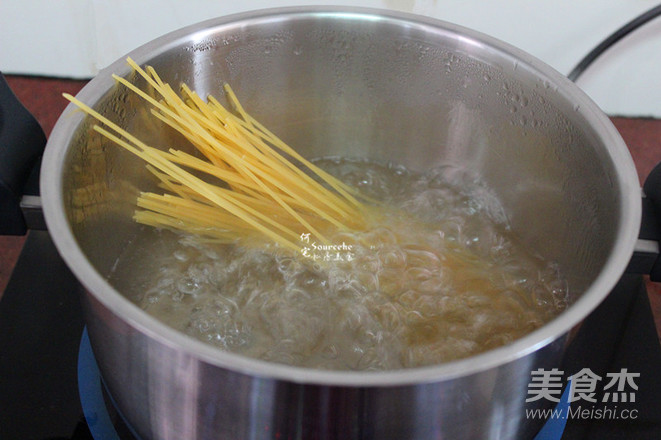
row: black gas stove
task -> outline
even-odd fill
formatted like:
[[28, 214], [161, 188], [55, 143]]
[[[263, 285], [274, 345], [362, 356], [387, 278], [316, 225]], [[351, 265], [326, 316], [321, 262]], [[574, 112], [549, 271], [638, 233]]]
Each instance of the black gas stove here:
[[[58, 254], [47, 232], [31, 231], [0, 304], [0, 440], [127, 440], [138, 440], [115, 408], [100, 378], [87, 337], [79, 303], [79, 285]], [[640, 276], [626, 275], [601, 306], [586, 319], [569, 348], [562, 370], [567, 376], [586, 369], [604, 379], [624, 370], [638, 374], [629, 390], [635, 400], [612, 402], [597, 408], [606, 411], [598, 413], [586, 407], [579, 412], [573, 402], [574, 413], [564, 420], [549, 420], [546, 428], [536, 438], [540, 440], [576, 439], [661, 439], [661, 351], [643, 280]], [[598, 403], [604, 401], [602, 393], [595, 396]], [[629, 417], [621, 417], [624, 409]]]

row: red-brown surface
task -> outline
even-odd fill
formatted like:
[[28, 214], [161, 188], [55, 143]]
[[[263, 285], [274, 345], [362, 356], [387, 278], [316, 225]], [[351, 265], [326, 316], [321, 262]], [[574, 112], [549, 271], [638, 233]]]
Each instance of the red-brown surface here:
[[[47, 135], [49, 135], [57, 119], [68, 102], [60, 95], [64, 92], [75, 94], [85, 85], [86, 81], [44, 78], [10, 76], [6, 79], [16, 95], [38, 120]], [[642, 183], [653, 167], [661, 161], [661, 120], [653, 119], [642, 119], [614, 117], [612, 120], [630, 149], [633, 158]], [[0, 236], [0, 292], [3, 292], [24, 241], [24, 237], [6, 237]], [[661, 339], [661, 283], [648, 283], [648, 291], [659, 334]]]
[[661, 120], [657, 119], [639, 119], [616, 117], [610, 118], [628, 146], [632, 156], [642, 184], [656, 164], [661, 163]]
[[[58, 79], [9, 76], [6, 78], [9, 85], [22, 103], [38, 120], [47, 136], [49, 135], [57, 119], [68, 103], [60, 94], [66, 92], [75, 94], [85, 85], [86, 81], [78, 81]], [[4, 292], [6, 285], [26, 237], [0, 236], [0, 292]]]

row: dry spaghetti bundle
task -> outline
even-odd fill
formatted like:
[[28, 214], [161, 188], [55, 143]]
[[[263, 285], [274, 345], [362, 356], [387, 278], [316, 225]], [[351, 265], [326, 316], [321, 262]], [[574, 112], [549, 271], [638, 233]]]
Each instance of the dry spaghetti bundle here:
[[[141, 158], [167, 192], [162, 194], [142, 192], [137, 201], [139, 208], [134, 217], [139, 223], [185, 231], [224, 241], [259, 237], [270, 239], [287, 248], [299, 250], [297, 243], [302, 233], [309, 233], [322, 243], [327, 243], [327, 233], [334, 229], [363, 229], [364, 207], [355, 191], [304, 158], [246, 112], [228, 84], [223, 88], [233, 111], [226, 108], [211, 95], [205, 101], [183, 83], [178, 93], [150, 67], [142, 68], [129, 58], [128, 62], [147, 82], [154, 91], [154, 97], [122, 77], [114, 75], [116, 80], [149, 103], [152, 115], [184, 136], [201, 154], [203, 158], [179, 150], [150, 146], [71, 95], [63, 95], [102, 124], [94, 127], [97, 132]], [[220, 185], [208, 183], [220, 180]]]

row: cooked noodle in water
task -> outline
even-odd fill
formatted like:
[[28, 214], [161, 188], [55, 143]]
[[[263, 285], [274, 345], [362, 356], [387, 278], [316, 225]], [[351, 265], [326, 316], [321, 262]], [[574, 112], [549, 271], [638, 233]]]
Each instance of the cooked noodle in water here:
[[[555, 265], [528, 251], [512, 234], [496, 198], [478, 182], [469, 180], [451, 166], [418, 173], [395, 165], [332, 157], [308, 162], [247, 114], [227, 87], [236, 112], [227, 111], [212, 97], [205, 103], [184, 86], [182, 100], [150, 69], [143, 71], [163, 91], [153, 114], [184, 134], [204, 155], [206, 161], [177, 151], [162, 151], [145, 145], [71, 97], [106, 126], [96, 130], [144, 159], [169, 194], [141, 194], [136, 220], [152, 227], [127, 247], [109, 278], [113, 285], [143, 309], [178, 330], [222, 349], [270, 361], [321, 369], [388, 370], [436, 364], [470, 356], [514, 341], [549, 321], [566, 307], [567, 288]], [[201, 171], [225, 182], [219, 187], [193, 176], [189, 169]]]

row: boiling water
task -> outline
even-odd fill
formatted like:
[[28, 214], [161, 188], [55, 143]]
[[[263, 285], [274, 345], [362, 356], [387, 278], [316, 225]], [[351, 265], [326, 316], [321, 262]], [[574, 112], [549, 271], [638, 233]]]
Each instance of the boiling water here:
[[444, 167], [419, 175], [398, 167], [353, 161], [325, 159], [318, 164], [373, 199], [380, 200], [387, 211], [368, 232], [336, 234], [329, 245], [322, 246], [302, 230], [298, 256], [274, 247], [258, 249], [208, 243], [166, 231], [151, 230], [129, 246], [110, 278], [113, 284], [147, 312], [189, 335], [225, 350], [275, 362], [324, 369], [372, 370], [395, 369], [436, 364], [465, 357], [509, 343], [543, 325], [566, 307], [567, 287], [554, 265], [527, 251], [508, 230], [505, 214], [489, 191], [453, 168]]

